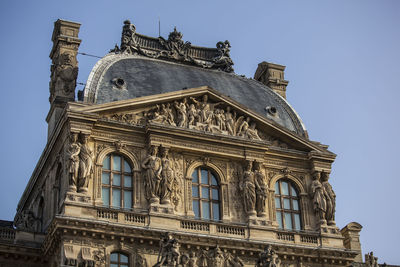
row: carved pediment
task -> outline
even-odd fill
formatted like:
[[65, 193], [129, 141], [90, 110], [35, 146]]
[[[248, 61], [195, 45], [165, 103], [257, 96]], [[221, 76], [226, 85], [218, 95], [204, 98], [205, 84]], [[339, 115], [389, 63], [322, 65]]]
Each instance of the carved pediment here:
[[161, 94], [83, 107], [76, 107], [76, 111], [80, 111], [94, 113], [98, 114], [103, 120], [130, 125], [144, 126], [147, 125], [163, 126], [171, 128], [217, 136], [224, 136], [259, 143], [264, 143], [276, 147], [285, 149], [292, 148], [308, 152], [313, 150], [322, 152], [326, 150], [311, 142], [300, 137], [281, 126], [254, 112], [211, 88], [204, 86], [205, 87], [193, 88]]
[[126, 111], [103, 116], [108, 120], [121, 122], [134, 125], [157, 124], [203, 132], [214, 134], [218, 134], [232, 136], [250, 140], [260, 141], [264, 140], [275, 141], [272, 137], [259, 131], [257, 127], [257, 123], [248, 115], [237, 110], [227, 103], [222, 101], [217, 102], [210, 99], [209, 94], [206, 93], [197, 97], [186, 97], [168, 102], [154, 104], [149, 106], [142, 110]]

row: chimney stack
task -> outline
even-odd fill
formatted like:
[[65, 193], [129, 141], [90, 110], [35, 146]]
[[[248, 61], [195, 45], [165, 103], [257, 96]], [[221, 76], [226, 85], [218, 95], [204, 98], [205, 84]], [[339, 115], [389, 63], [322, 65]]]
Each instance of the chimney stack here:
[[254, 79], [261, 82], [266, 85], [286, 99], [286, 88], [289, 82], [284, 79], [284, 74], [285, 66], [267, 62], [264, 61], [259, 64], [254, 76]]
[[58, 19], [55, 23], [52, 36], [53, 46], [50, 55], [51, 61], [52, 59], [50, 82], [49, 87], [50, 91], [50, 95], [49, 99], [50, 103], [50, 109], [46, 119], [48, 123], [48, 138], [50, 137], [60, 118], [62, 112], [68, 101], [75, 101], [75, 90], [78, 73], [78, 63], [77, 58], [78, 48], [81, 42], [78, 36], [80, 25], [79, 23], [72, 22]]

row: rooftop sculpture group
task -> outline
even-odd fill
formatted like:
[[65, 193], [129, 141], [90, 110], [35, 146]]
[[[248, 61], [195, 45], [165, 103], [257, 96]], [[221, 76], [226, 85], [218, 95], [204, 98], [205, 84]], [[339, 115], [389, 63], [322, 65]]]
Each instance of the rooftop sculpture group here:
[[205, 68], [218, 69], [227, 72], [233, 72], [232, 64], [234, 65], [229, 53], [231, 48], [229, 41], [222, 42], [218, 42], [215, 49], [206, 49], [198, 47], [193, 47], [190, 42], [185, 42], [182, 40], [183, 34], [175, 29], [170, 33], [167, 40], [162, 37], [153, 38], [142, 35], [136, 33], [136, 27], [128, 20], [126, 20], [123, 27], [120, 47], [116, 46], [110, 51], [117, 53], [137, 54], [153, 58], [159, 58], [187, 63]]

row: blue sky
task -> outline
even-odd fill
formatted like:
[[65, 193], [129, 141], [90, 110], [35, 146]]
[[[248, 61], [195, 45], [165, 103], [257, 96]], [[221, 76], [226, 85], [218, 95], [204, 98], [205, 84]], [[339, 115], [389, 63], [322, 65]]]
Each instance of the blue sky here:
[[[117, 1], [18, 1], [0, 1], [0, 50], [2, 54], [0, 62], [1, 93], [0, 104], [0, 121], [2, 125], [0, 144], [3, 152], [0, 156], [1, 179], [0, 198], [0, 219], [13, 220], [18, 201], [46, 143], [47, 127], [45, 120], [48, 110], [51, 38], [54, 21], [59, 18], [80, 22], [81, 52], [103, 56], [120, 40], [122, 21], [128, 18], [135, 24], [138, 32], [151, 36], [158, 36], [158, 19], [161, 19], [161, 35], [166, 37], [174, 26], [194, 45], [214, 47], [217, 41], [228, 39], [232, 46], [231, 53], [236, 73], [252, 77], [260, 61], [268, 61], [286, 65], [286, 79], [290, 81], [287, 91], [287, 99], [300, 115], [308, 130], [311, 139], [330, 145], [330, 150], [338, 155], [333, 167], [331, 182], [337, 195], [336, 221], [340, 229], [353, 220], [363, 225], [361, 236], [363, 253], [373, 250], [382, 263], [400, 264], [398, 249], [400, 211], [399, 192], [399, 160], [400, 142], [398, 137], [400, 128], [398, 105], [400, 94], [398, 83], [400, 75], [400, 1], [317, 1]], [[77, 82], [85, 83], [91, 69], [96, 62], [95, 58], [78, 56], [80, 73]]]

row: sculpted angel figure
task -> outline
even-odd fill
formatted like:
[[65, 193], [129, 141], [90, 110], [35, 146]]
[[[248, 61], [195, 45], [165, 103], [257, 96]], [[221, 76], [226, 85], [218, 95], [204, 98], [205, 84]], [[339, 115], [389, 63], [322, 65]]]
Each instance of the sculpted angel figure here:
[[325, 222], [325, 217], [327, 206], [326, 197], [325, 199], [324, 191], [323, 187], [320, 181], [320, 172], [315, 172], [313, 175], [313, 181], [311, 185], [311, 196], [313, 199], [313, 205], [314, 211], [317, 216], [320, 220], [320, 221], [323, 225], [326, 221]]
[[68, 162], [69, 187], [70, 192], [71, 191], [76, 191], [77, 187], [77, 183], [79, 166], [79, 154], [81, 149], [81, 145], [77, 142], [78, 137], [78, 133], [72, 133], [70, 136], [70, 143], [67, 149], [66, 150], [66, 158]]
[[88, 144], [88, 140], [89, 136], [85, 134], [82, 137], [81, 147], [79, 155], [79, 159], [78, 180], [78, 192], [87, 192], [88, 190], [88, 183], [91, 175], [93, 171], [93, 152], [90, 148]]
[[145, 183], [146, 194], [151, 203], [159, 202], [158, 196], [159, 192], [159, 188], [161, 179], [161, 174], [162, 168], [161, 159], [157, 155], [157, 147], [153, 145], [149, 149], [149, 154], [143, 162], [141, 166], [144, 171]]
[[174, 178], [174, 172], [171, 166], [173, 164], [172, 163], [168, 157], [168, 149], [166, 148], [162, 148], [161, 155], [161, 159], [162, 169], [161, 173], [160, 192], [160, 199], [162, 204], [166, 204], [170, 203], [170, 199], [172, 191], [172, 186]]
[[252, 161], [247, 160], [245, 170], [243, 174], [243, 180], [240, 185], [240, 188], [242, 192], [244, 200], [244, 206], [245, 210], [249, 216], [257, 214], [256, 213], [255, 208], [256, 196], [255, 187], [254, 174], [252, 170]]

